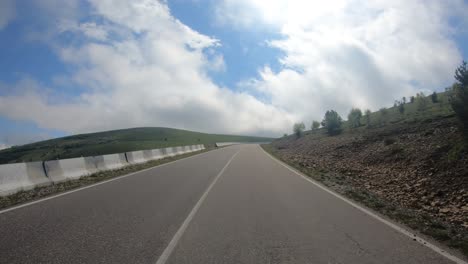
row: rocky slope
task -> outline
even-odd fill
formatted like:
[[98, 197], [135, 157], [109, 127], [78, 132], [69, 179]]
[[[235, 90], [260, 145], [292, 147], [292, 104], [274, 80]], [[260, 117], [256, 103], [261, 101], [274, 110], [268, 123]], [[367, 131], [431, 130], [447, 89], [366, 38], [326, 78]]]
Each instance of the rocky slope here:
[[282, 138], [273, 142], [272, 146], [279, 157], [284, 160], [301, 166], [305, 168], [337, 173], [346, 179], [346, 183], [358, 188], [366, 190], [384, 199], [400, 206], [428, 214], [433, 217], [468, 232], [468, 153], [463, 144], [463, 139], [456, 125], [456, 119], [452, 116], [410, 123], [404, 122], [389, 124], [383, 127], [370, 129], [363, 127], [345, 132], [337, 136], [328, 136], [323, 129], [306, 133], [301, 139], [294, 136]]

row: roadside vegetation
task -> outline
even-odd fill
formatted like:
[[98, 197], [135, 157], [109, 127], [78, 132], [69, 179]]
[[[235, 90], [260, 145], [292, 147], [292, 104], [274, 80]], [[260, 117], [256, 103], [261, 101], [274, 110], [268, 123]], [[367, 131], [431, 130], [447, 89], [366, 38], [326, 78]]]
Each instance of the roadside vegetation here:
[[324, 118], [321, 124], [327, 131], [329, 135], [336, 135], [341, 133], [342, 129], [342, 119], [339, 114], [335, 111], [334, 110], [330, 110], [325, 113], [325, 114]]
[[294, 134], [295, 134], [297, 138], [301, 137], [305, 129], [305, 125], [302, 121], [301, 123], [298, 123], [294, 124], [293, 129]]
[[466, 139], [468, 139], [468, 72], [467, 63], [464, 61], [462, 65], [458, 67], [455, 73], [455, 79], [458, 81], [453, 85], [451, 90], [449, 90], [449, 100], [454, 111], [459, 119], [459, 126], [461, 130], [464, 134]]
[[343, 120], [335, 110], [328, 110], [325, 114], [320, 126], [312, 126], [310, 131], [303, 131], [302, 137], [284, 137], [262, 147], [278, 158], [334, 190], [418, 231], [461, 251], [468, 257], [468, 74], [467, 63], [463, 62], [455, 71], [455, 83], [441, 92], [421, 93], [395, 100], [393, 106], [381, 108], [377, 111], [352, 108], [347, 115], [347, 120]]
[[320, 122], [319, 122], [315, 120], [312, 122], [311, 129], [311, 130], [315, 130], [319, 129], [321, 125]]
[[362, 112], [359, 108], [353, 108], [348, 115], [348, 120], [350, 128], [357, 128], [361, 126]]

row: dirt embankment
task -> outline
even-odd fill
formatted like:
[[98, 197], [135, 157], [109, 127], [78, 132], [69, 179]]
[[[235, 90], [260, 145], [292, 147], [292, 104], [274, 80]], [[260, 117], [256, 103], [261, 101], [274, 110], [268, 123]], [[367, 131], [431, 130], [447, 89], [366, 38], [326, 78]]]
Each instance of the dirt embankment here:
[[426, 213], [446, 223], [468, 231], [468, 151], [462, 147], [462, 136], [457, 128], [455, 119], [451, 117], [429, 120], [422, 122], [389, 124], [384, 127], [369, 129], [364, 127], [332, 137], [325, 135], [323, 130], [308, 133], [304, 136], [298, 139], [292, 136], [274, 141], [272, 145], [281, 159], [297, 164], [305, 168], [337, 173], [346, 179], [346, 184], [350, 184], [356, 188], [365, 190], [399, 206]]

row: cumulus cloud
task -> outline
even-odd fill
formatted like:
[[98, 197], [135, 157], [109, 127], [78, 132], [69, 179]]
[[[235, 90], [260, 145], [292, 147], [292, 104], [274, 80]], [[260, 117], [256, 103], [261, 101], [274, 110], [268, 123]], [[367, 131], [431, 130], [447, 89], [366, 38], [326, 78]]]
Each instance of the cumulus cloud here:
[[391, 103], [396, 99], [414, 94], [419, 91], [441, 90], [452, 82], [453, 71], [462, 58], [453, 36], [458, 33], [457, 25], [449, 22], [457, 21], [465, 26], [468, 15], [468, 5], [461, 0], [445, 1], [360, 1], [353, 0], [303, 1], [296, 0], [286, 1], [279, 0], [265, 1], [223, 0], [215, 8], [218, 22], [222, 25], [232, 25], [242, 30], [248, 30], [255, 25], [261, 25], [268, 30], [275, 30], [284, 36], [280, 39], [268, 41], [270, 45], [283, 51], [286, 55], [280, 59], [283, 68], [276, 73], [266, 66], [260, 70], [260, 78], [244, 81], [239, 85], [249, 88], [255, 93], [261, 92], [270, 99], [273, 106], [301, 116], [304, 120], [319, 119], [327, 109], [337, 109], [343, 116], [352, 107], [370, 108], [374, 110]]
[[14, 19], [16, 15], [15, 6], [14, 0], [2, 0], [4, 1], [0, 1], [0, 31], [4, 28]]
[[261, 102], [249, 94], [236, 92], [214, 84], [208, 75], [209, 71], [225, 69], [223, 57], [215, 50], [221, 43], [215, 38], [204, 35], [191, 29], [172, 16], [166, 2], [152, 1], [90, 1], [94, 14], [105, 22], [99, 23], [92, 21], [64, 21], [56, 34], [80, 32], [88, 37], [78, 44], [68, 45], [54, 45], [58, 55], [66, 64], [73, 65], [75, 70], [66, 78], [86, 90], [75, 98], [62, 98], [56, 93], [43, 92], [54, 90], [31, 80], [16, 85], [29, 87], [29, 89], [13, 89], [21, 92], [12, 93], [0, 97], [0, 114], [12, 119], [32, 121], [42, 128], [62, 130], [71, 133], [86, 132], [140, 126], [165, 126], [212, 132], [266, 135], [279, 134], [289, 127], [295, 117], [282, 110]]

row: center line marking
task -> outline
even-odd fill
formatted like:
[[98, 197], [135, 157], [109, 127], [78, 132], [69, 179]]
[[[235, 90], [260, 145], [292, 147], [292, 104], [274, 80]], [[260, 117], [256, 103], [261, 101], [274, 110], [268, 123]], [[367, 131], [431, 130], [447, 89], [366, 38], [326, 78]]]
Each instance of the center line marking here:
[[198, 201], [189, 214], [176, 233], [173, 237], [168, 245], [156, 262], [156, 264], [165, 264], [168, 259], [175, 248], [178, 242], [184, 233], [190, 223], [206, 198], [208, 194], [234, 158], [241, 150], [239, 150], [233, 155], [222, 169], [217, 175]]

